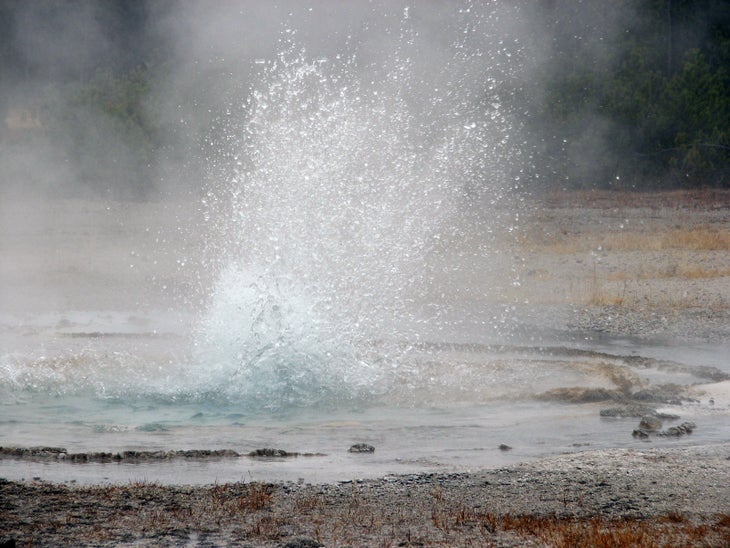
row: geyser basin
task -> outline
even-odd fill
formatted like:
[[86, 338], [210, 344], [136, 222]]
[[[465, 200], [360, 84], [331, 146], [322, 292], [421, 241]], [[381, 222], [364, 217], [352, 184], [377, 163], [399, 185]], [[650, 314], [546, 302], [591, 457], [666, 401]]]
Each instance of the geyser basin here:
[[[559, 335], [550, 340], [525, 332], [525, 340], [513, 339], [515, 305], [501, 306], [499, 287], [519, 288], [518, 258], [499, 247], [499, 233], [515, 231], [520, 210], [511, 203], [520, 168], [519, 129], [500, 99], [510, 80], [519, 45], [503, 46], [498, 33], [479, 49], [472, 43], [477, 25], [489, 27], [489, 16], [471, 13], [466, 34], [460, 26], [436, 69], [423, 73], [424, 41], [404, 17], [384, 60], [362, 62], [353, 49], [325, 57], [307, 55], [292, 39], [283, 40], [283, 52], [261, 62], [256, 86], [240, 98], [245, 116], [227, 121], [218, 156], [210, 161], [219, 168], [200, 205], [54, 203], [68, 221], [63, 231], [35, 238], [38, 259], [16, 242], [13, 255], [38, 266], [43, 275], [27, 280], [22, 260], [2, 263], [4, 281], [37, 289], [32, 305], [13, 294], [15, 310], [2, 316], [0, 370], [0, 443], [4, 446], [60, 446], [72, 453], [133, 450], [230, 449], [243, 454], [265, 446], [326, 456], [264, 461], [249, 458], [79, 465], [45, 461], [0, 460], [0, 473], [7, 477], [125, 481], [132, 479], [203, 483], [245, 479], [333, 480], [390, 473], [486, 467], [558, 451], [645, 443], [630, 436], [639, 419], [601, 419], [599, 409], [658, 388], [661, 406], [686, 418], [703, 417], [696, 432], [679, 440], [657, 439], [653, 443], [701, 442], [727, 438], [728, 401], [688, 403], [692, 384], [721, 379], [702, 369], [625, 355], [647, 356], [644, 346], [624, 351], [569, 347]], [[201, 208], [202, 223], [149, 231], [158, 205], [179, 223]], [[346, 452], [357, 441], [375, 445], [376, 453], [359, 455]], [[676, 384], [679, 407], [658, 386]], [[89, 225], [104, 245], [88, 246]], [[86, 248], [105, 260], [90, 268]], [[173, 303], [154, 294], [159, 289], [176, 294]], [[114, 210], [117, 224], [103, 224]], [[31, 241], [21, 230], [18, 242]]]

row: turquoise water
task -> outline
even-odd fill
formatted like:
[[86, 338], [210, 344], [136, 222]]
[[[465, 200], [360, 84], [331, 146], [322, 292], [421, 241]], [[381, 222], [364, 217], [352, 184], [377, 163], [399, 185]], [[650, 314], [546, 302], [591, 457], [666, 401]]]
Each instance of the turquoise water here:
[[[699, 425], [693, 434], [680, 439], [635, 440], [631, 435], [639, 419], [603, 419], [598, 410], [613, 405], [609, 402], [576, 404], [544, 401], [538, 396], [549, 389], [575, 386], [612, 387], [603, 370], [608, 361], [628, 376], [637, 375], [648, 384], [681, 383], [689, 385], [708, 381], [692, 374], [693, 366], [668, 368], [666, 359], [639, 367], [621, 357], [636, 355], [635, 341], [602, 341], [591, 344], [546, 347], [431, 344], [417, 344], [399, 353], [399, 367], [382, 376], [370, 392], [322, 392], [307, 403], [300, 400], [262, 407], [265, 398], [224, 387], [216, 392], [209, 383], [204, 390], [193, 391], [183, 376], [197, 352], [180, 333], [123, 333], [128, 324], [120, 314], [114, 335], [74, 331], [34, 322], [36, 333], [15, 338], [26, 353], [5, 354], [0, 360], [1, 379], [0, 446], [59, 446], [71, 453], [136, 450], [230, 449], [243, 454], [266, 446], [322, 456], [261, 460], [248, 457], [203, 461], [189, 459], [142, 463], [72, 464], [56, 462], [0, 460], [0, 476], [15, 479], [36, 477], [58, 481], [102, 482], [147, 480], [169, 483], [203, 483], [245, 480], [333, 481], [424, 471], [460, 471], [499, 466], [556, 453], [611, 447], [635, 447], [711, 443], [730, 436], [730, 404], [718, 398], [712, 406], [706, 397], [679, 405], [664, 405], [661, 409], [681, 415], [681, 421], [690, 420]], [[374, 454], [357, 455], [346, 452], [352, 444], [365, 442], [377, 447]], [[707, 362], [708, 355], [688, 347], [683, 350], [687, 362]], [[5, 323], [5, 342], [18, 334], [18, 328], [9, 329]], [[667, 352], [667, 347], [644, 347], [647, 354]], [[46, 352], [39, 356], [29, 350], [42, 342]], [[98, 325], [110, 327], [108, 313]], [[268, 398], [282, 396], [277, 390], [269, 390]], [[499, 444], [507, 444], [514, 449], [502, 452]], [[158, 318], [159, 326], [170, 319]]]

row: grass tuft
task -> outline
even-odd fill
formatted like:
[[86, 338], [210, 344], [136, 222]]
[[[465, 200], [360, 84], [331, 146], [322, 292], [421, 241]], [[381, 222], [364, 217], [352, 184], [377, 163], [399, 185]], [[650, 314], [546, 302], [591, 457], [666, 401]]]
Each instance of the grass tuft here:
[[486, 536], [499, 532], [507, 532], [515, 534], [527, 541], [538, 541], [554, 548], [569, 548], [579, 546], [588, 546], [600, 548], [619, 548], [628, 547], [661, 548], [680, 546], [725, 546], [730, 539], [730, 514], [718, 515], [714, 528], [704, 524], [694, 524], [684, 515], [674, 512], [653, 519], [619, 518], [612, 519], [601, 517], [583, 518], [549, 515], [545, 516], [498, 514], [470, 509], [460, 505], [453, 508], [432, 508], [432, 520], [435, 527], [445, 532], [469, 526], [480, 528]]
[[642, 232], [609, 232], [602, 234], [598, 234], [574, 236], [568, 235], [554, 235], [550, 237], [530, 235], [524, 235], [518, 240], [521, 245], [535, 251], [557, 254], [572, 254], [596, 250], [629, 252], [630, 251], [663, 251], [674, 250], [697, 251], [730, 251], [730, 231], [715, 227], [707, 226], [684, 229], [674, 229], [666, 231]]

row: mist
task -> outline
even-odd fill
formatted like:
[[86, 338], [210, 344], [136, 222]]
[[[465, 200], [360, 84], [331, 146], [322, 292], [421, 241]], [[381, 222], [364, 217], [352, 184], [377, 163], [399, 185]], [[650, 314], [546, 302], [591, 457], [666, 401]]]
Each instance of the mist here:
[[[210, 264], [203, 261], [203, 250], [212, 248], [209, 218], [213, 211], [201, 201], [212, 191], [221, 202], [244, 142], [240, 132], [250, 114], [251, 96], [262, 77], [262, 68], [279, 61], [282, 51], [331, 64], [346, 63], [368, 92], [403, 95], [414, 117], [441, 107], [423, 99], [454, 93], [447, 86], [457, 84], [464, 99], [464, 118], [499, 92], [486, 87], [517, 85], [519, 71], [513, 61], [521, 56], [523, 25], [514, 7], [492, 4], [474, 6], [433, 2], [365, 2], [352, 4], [284, 2], [271, 6], [255, 2], [153, 2], [140, 4], [80, 2], [4, 3], [3, 22], [6, 29], [0, 95], [5, 117], [0, 150], [0, 206], [2, 210], [3, 306], [7, 310], [68, 310], [124, 307], [142, 310], [198, 302], [211, 283]], [[399, 62], [411, 65], [408, 82], [388, 81]], [[454, 49], [464, 49], [457, 76], [453, 74]], [[478, 172], [466, 183], [479, 187]], [[445, 129], [433, 126], [434, 136]], [[516, 134], [508, 146], [517, 145]]]
[[[157, 193], [199, 189], [225, 139], [226, 126], [245, 118], [247, 97], [257, 77], [257, 61], [273, 60], [286, 47], [304, 51], [313, 58], [354, 57], [364, 80], [384, 78], [384, 68], [404, 43], [403, 32], [410, 32], [417, 43], [408, 53], [419, 81], [408, 83], [416, 106], [420, 89], [436, 88], [448, 72], [447, 64], [455, 46], [480, 53], [458, 85], [473, 87], [476, 95], [485, 83], [477, 76], [488, 68], [497, 79], [516, 71], [524, 25], [516, 8], [499, 3], [474, 6], [423, 1], [414, 6], [404, 2], [363, 2], [345, 5], [329, 2], [263, 4], [255, 2], [227, 2], [215, 3], [155, 2], [135, 4], [80, 1], [61, 4], [53, 2], [5, 3], [6, 57], [0, 93], [4, 110], [33, 118], [40, 128], [6, 127], [3, 151], [3, 193], [34, 191], [41, 196], [87, 196], [117, 199], [145, 199]], [[497, 63], [503, 63], [502, 74], [493, 74]]]
[[[665, 144], [639, 140], [664, 139], [661, 126], [648, 137], [630, 127], [639, 105], [615, 106], [622, 96], [602, 97], [617, 85], [610, 78], [624, 70], [644, 70], [625, 55], [627, 47], [670, 77], [681, 70], [687, 53], [697, 47], [711, 59], [716, 54], [705, 45], [727, 18], [718, 6], [656, 8], [662, 26], [641, 22], [653, 8], [634, 2], [547, 2], [353, 2], [280, 2], [265, 5], [258, 2], [100, 2], [79, 0], [63, 2], [3, 2], [0, 53], [0, 106], [7, 121], [2, 128], [2, 193], [143, 200], [163, 193], [198, 192], [214, 164], [225, 156], [226, 133], [247, 116], [247, 102], [263, 62], [274, 60], [286, 47], [302, 50], [313, 59], [355, 59], [364, 81], [384, 81], [388, 64], [411, 41], [408, 55], [415, 77], [403, 87], [415, 108], [423, 107], [423, 96], [449, 81], [473, 90], [473, 104], [484, 105], [488, 87], [497, 81], [499, 100], [512, 112], [515, 130], [512, 140], [523, 148], [522, 165], [513, 167], [523, 180], [539, 180], [537, 190], [548, 180], [571, 181], [577, 186], [602, 185], [621, 171], [622, 157], [657, 154]], [[470, 60], [460, 63], [458, 79], [451, 64], [457, 51]], [[651, 158], [633, 171], [647, 172]]]
[[[430, 148], [450, 130], [443, 122], [451, 108], [467, 123], [489, 112], [498, 113], [499, 123], [487, 138], [494, 153], [472, 149], [473, 166], [462, 174], [465, 193], [458, 215], [477, 215], [497, 225], [508, 225], [517, 211], [507, 203], [520, 192], [540, 193], [555, 188], [611, 184], [647, 170], [647, 163], [635, 168], [637, 153], [624, 144], [648, 133], [634, 127], [631, 110], [621, 118], [609, 112], [596, 95], [624, 60], [615, 54], [622, 41], [643, 39], [631, 25], [642, 13], [636, 3], [572, 2], [330, 2], [98, 2], [5, 1], [1, 6], [0, 108], [4, 114], [0, 144], [3, 270], [20, 286], [5, 283], [5, 303], [32, 295], [52, 308], [91, 302], [94, 292], [72, 287], [82, 274], [110, 300], [124, 302], [124, 291], [107, 292], [121, 282], [135, 295], [145, 288], [134, 306], [142, 306], [158, 291], [197, 302], [210, 266], [197, 258], [204, 248], [213, 249], [210, 218], [228, 199], [225, 187], [234, 176], [247, 138], [242, 131], [251, 116], [254, 94], [270, 69], [287, 55], [347, 68], [366, 92], [402, 98], [411, 117], [430, 129], [414, 136], [413, 146]], [[677, 18], [664, 71], [680, 71], [682, 52], [699, 45], [710, 32], [703, 17]], [[647, 145], [642, 157], [652, 159], [659, 153]], [[398, 66], [408, 66], [407, 75], [398, 79]]]

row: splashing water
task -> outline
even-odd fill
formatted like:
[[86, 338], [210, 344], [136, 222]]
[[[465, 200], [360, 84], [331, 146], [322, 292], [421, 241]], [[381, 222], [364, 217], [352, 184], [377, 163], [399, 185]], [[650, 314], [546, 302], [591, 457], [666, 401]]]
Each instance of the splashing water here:
[[210, 245], [216, 255], [211, 267], [219, 273], [209, 307], [201, 326], [199, 367], [205, 371], [203, 383], [222, 387], [232, 397], [266, 407], [314, 405], [357, 399], [378, 392], [381, 381], [403, 365], [397, 343], [419, 339], [418, 324], [440, 322], [442, 311], [428, 300], [434, 283], [427, 259], [443, 236], [458, 237], [461, 210], [478, 187], [497, 200], [505, 185], [501, 167], [507, 158], [509, 125], [497, 99], [493, 78], [486, 74], [480, 95], [475, 98], [460, 81], [467, 63], [461, 50], [443, 70], [448, 81], [443, 89], [424, 93], [408, 54], [414, 37], [404, 33], [401, 44], [377, 79], [363, 77], [355, 56], [312, 59], [291, 45], [263, 70], [260, 84], [247, 103], [249, 118], [240, 128], [231, 123], [236, 148], [231, 177], [211, 187], [207, 202], [219, 206], [210, 215], [216, 236]]
[[[209, 402], [251, 411], [309, 407], [319, 409], [377, 401], [418, 384], [422, 368], [412, 357], [414, 347], [464, 312], [443, 293], [452, 273], [478, 268], [452, 254], [444, 261], [443, 250], [469, 233], [471, 252], [484, 255], [490, 230], [500, 222], [497, 204], [513, 184], [506, 166], [516, 163], [520, 151], [512, 136], [516, 132], [500, 98], [500, 83], [510, 80], [498, 58], [506, 50], [489, 42], [489, 55], [470, 42], [477, 20], [473, 13], [465, 14], [471, 24], [445, 52], [439, 45], [438, 70], [430, 58], [427, 41], [411, 28], [407, 11], [376, 63], [359, 58], [361, 47], [352, 45], [328, 57], [310, 55], [296, 43], [295, 31], [284, 32], [281, 51], [274, 59], [253, 61], [258, 82], [242, 96], [245, 117], [228, 119], [219, 157], [226, 173], [209, 184], [203, 206], [207, 225], [203, 280], [198, 295], [204, 295], [204, 312], [194, 322], [194, 351], [178, 347], [153, 333], [113, 320], [107, 326], [103, 316], [124, 316], [123, 311], [79, 312], [73, 328], [58, 329], [73, 311], [67, 311], [49, 323], [51, 338], [28, 353], [5, 354], [0, 361], [1, 385], [11, 391], [89, 396], [124, 401], [151, 400], [175, 404]], [[186, 256], [170, 279], [187, 290], [193, 256]], [[125, 337], [125, 329], [142, 338]], [[188, 333], [189, 325], [171, 334]], [[485, 259], [478, 266], [482, 278]], [[453, 285], [463, 284], [463, 274]]]

